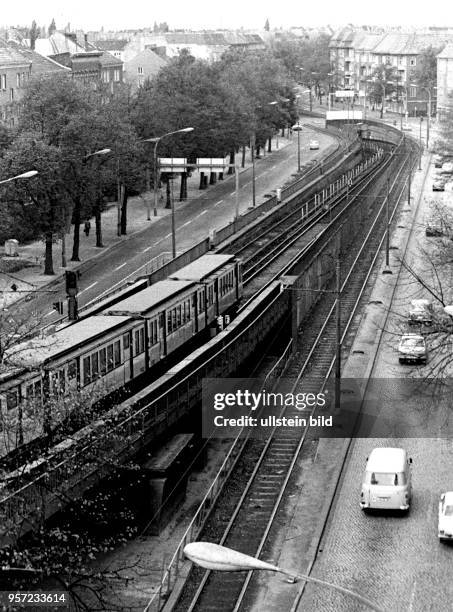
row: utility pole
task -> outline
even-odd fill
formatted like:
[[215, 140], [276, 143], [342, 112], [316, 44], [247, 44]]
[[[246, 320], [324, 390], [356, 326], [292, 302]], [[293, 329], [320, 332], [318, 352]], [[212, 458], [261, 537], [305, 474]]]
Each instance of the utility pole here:
[[389, 257], [390, 243], [390, 213], [389, 200], [390, 192], [389, 179], [387, 176], [386, 187], [386, 196], [385, 200], [386, 208], [386, 267], [383, 272], [383, 274], [392, 274], [390, 267]]
[[336, 348], [335, 371], [335, 409], [339, 410], [340, 406], [341, 382], [341, 300], [341, 283], [340, 252], [338, 252], [336, 263]]
[[234, 221], [235, 225], [235, 231], [237, 231], [237, 226], [239, 218], [239, 164], [236, 158], [235, 163], [235, 217]]
[[256, 201], [255, 178], [255, 132], [253, 132], [251, 140], [251, 150], [252, 172], [252, 204], [254, 208], [256, 205]]

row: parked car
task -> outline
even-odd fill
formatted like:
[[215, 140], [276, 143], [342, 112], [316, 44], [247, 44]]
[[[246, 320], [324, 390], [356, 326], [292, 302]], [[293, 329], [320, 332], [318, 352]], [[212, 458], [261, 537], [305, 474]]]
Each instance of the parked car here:
[[434, 158], [434, 167], [437, 168], [442, 168], [442, 166], [444, 162], [444, 158], [440, 155], [435, 155]]
[[404, 334], [401, 338], [398, 346], [399, 358], [399, 363], [419, 363], [426, 364], [428, 359], [428, 352], [426, 342], [424, 337], [418, 334]]
[[312, 150], [318, 150], [319, 148], [319, 141], [317, 140], [310, 140], [309, 145], [309, 149]]
[[411, 475], [411, 469], [412, 459], [408, 457], [406, 451], [401, 448], [382, 447], [373, 449], [367, 460], [361, 491], [360, 508], [366, 512], [373, 509], [380, 510], [400, 510], [405, 512], [409, 510], [412, 496]]
[[449, 491], [441, 494], [439, 505], [438, 526], [438, 536], [440, 542], [451, 541], [453, 540], [453, 491]]
[[432, 191], [445, 191], [446, 177], [440, 176], [435, 176], [433, 180], [432, 187]]
[[433, 309], [432, 302], [427, 299], [413, 299], [411, 302], [408, 317], [408, 322], [410, 325], [417, 324], [428, 325], [428, 326], [432, 325], [433, 319]]
[[441, 171], [443, 175], [445, 173], [448, 174], [453, 174], [453, 162], [449, 161], [450, 162], [444, 162], [441, 167]]

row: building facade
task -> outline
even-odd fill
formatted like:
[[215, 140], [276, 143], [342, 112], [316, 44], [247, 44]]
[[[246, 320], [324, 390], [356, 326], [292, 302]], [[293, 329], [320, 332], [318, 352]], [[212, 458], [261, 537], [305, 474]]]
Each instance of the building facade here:
[[453, 107], [453, 43], [449, 43], [437, 57], [437, 115], [440, 120], [446, 119], [447, 116], [452, 117]]
[[0, 119], [3, 124], [13, 128], [17, 124], [20, 108], [20, 102], [24, 94], [26, 86], [31, 77], [42, 74], [65, 73], [71, 72], [66, 67], [29, 49], [24, 48], [19, 45], [0, 40]]
[[359, 99], [370, 101], [369, 95], [372, 88], [375, 71], [379, 67], [392, 75], [383, 85], [384, 105], [387, 110], [403, 114], [416, 115], [426, 115], [431, 101], [431, 112], [434, 112], [436, 104], [436, 86], [427, 89], [417, 85], [417, 66], [423, 51], [430, 47], [443, 48], [449, 40], [453, 40], [453, 31], [440, 29], [430, 32], [392, 32], [374, 31], [367, 29], [355, 29], [348, 27], [339, 30], [333, 35], [329, 44], [331, 67], [335, 89], [353, 89]]

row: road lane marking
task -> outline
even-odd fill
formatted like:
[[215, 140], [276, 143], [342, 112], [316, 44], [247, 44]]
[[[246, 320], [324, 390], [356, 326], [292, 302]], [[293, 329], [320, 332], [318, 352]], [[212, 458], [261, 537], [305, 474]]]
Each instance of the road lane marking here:
[[95, 286], [97, 283], [98, 285], [98, 281], [96, 281], [90, 285], [82, 290], [82, 291], [79, 292], [79, 295], [84, 292]]
[[127, 262], [124, 262], [124, 263], [118, 266], [114, 269], [114, 271], [118, 270], [125, 266]]
[[57, 311], [53, 310], [44, 315], [44, 317], [47, 317], [55, 313]]
[[189, 220], [189, 221], [185, 223], [180, 226], [181, 228], [186, 226], [190, 224], [192, 221], [193, 220]]
[[197, 218], [207, 213], [209, 211], [205, 210], [203, 211], [197, 215], [196, 216], [195, 218]]
[[[224, 200], [222, 199], [220, 200], [213, 205], [215, 206], [220, 205]], [[233, 191], [232, 194], [229, 195], [235, 194], [234, 193]]]
[[[146, 252], [153, 248], [153, 246], [154, 246], [156, 245], [152, 245], [148, 247], [143, 250], [142, 252]], [[157, 244], [159, 243], [154, 243]]]

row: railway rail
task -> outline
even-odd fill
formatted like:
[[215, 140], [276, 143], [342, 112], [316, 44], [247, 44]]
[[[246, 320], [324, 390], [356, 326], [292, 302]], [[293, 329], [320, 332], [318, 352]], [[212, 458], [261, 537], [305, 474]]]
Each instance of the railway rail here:
[[[318, 231], [324, 231], [324, 233], [329, 226], [324, 224], [323, 227], [319, 227], [313, 230], [315, 234], [320, 232]], [[287, 261], [286, 265], [286, 269], [290, 269], [291, 265], [294, 265], [295, 261], [296, 261], [297, 257], [292, 257], [289, 263]], [[312, 246], [313, 240], [310, 240], [306, 245], [305, 247], [306, 251]], [[282, 275], [282, 270], [280, 266], [278, 275]], [[265, 284], [268, 285], [270, 281], [269, 281]], [[298, 255], [300, 259], [300, 252], [299, 253]], [[300, 247], [298, 250], [300, 251]], [[283, 273], [285, 273], [284, 270]], [[323, 204], [325, 203], [324, 201]]]
[[[225, 497], [215, 510], [203, 534], [203, 539], [213, 541], [253, 556], [259, 557], [271, 533], [289, 482], [307, 435], [308, 427], [302, 433], [298, 427], [293, 428], [274, 428], [267, 441], [247, 440], [238, 468], [247, 474], [245, 487], [234, 485], [228, 488]], [[396, 194], [392, 204], [383, 197], [374, 214], [374, 221], [355, 250], [344, 255], [341, 285], [341, 328], [344, 341], [382, 246], [387, 228], [384, 212], [386, 206], [390, 206], [390, 222], [394, 216], [405, 189], [405, 171], [413, 162], [413, 156], [411, 151], [405, 156], [399, 169], [393, 172], [391, 193]], [[188, 612], [200, 610], [206, 612], [237, 611], [248, 608], [253, 597], [253, 573], [216, 573], [192, 567], [184, 589], [172, 610]], [[335, 361], [331, 350], [336, 338], [335, 300], [333, 293], [325, 292], [326, 301], [317, 312], [317, 325], [311, 324], [309, 334], [303, 334], [299, 354], [303, 358], [288, 369], [288, 376], [295, 376], [292, 392], [315, 392], [322, 390], [330, 379]], [[291, 408], [284, 413], [289, 417], [300, 417], [301, 413]], [[315, 407], [303, 416], [310, 415], [317, 411]]]

